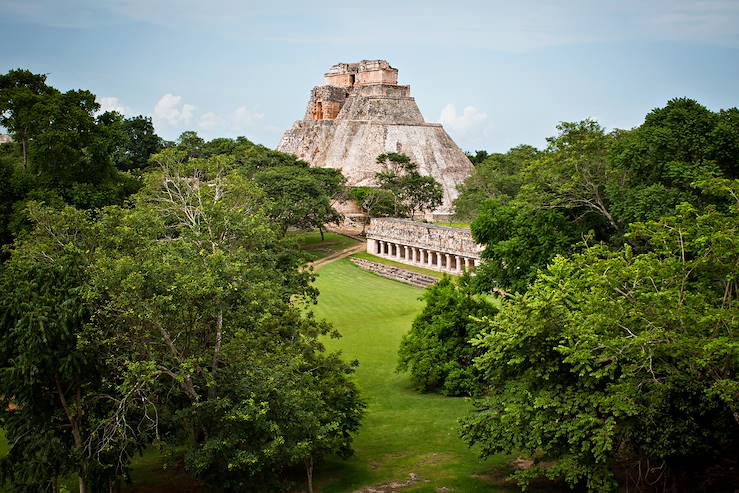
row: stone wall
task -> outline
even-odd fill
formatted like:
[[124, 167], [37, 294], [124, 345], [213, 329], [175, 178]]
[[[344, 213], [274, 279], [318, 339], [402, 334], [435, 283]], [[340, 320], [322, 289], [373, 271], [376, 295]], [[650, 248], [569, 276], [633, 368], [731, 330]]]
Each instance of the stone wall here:
[[305, 115], [305, 120], [331, 120], [335, 119], [341, 110], [347, 95], [347, 91], [341, 88], [332, 86], [319, 86], [312, 89], [311, 96]]
[[405, 283], [420, 288], [426, 288], [434, 284], [438, 280], [432, 277], [420, 274], [394, 267], [378, 263], [356, 258], [351, 258], [351, 262], [363, 269], [383, 277]]
[[428, 223], [416, 222], [411, 220], [392, 218], [373, 218], [367, 228], [366, 235], [368, 239], [389, 241], [404, 245], [426, 248], [445, 253], [460, 255], [479, 260], [482, 247], [474, 242], [470, 230], [445, 227]]
[[398, 70], [390, 66], [388, 62], [384, 60], [364, 60], [357, 63], [342, 63], [332, 66], [325, 75], [326, 84], [343, 88], [350, 88], [355, 85], [359, 85], [388, 84], [393, 85], [397, 84]]
[[460, 274], [464, 271], [473, 271], [479, 264], [482, 247], [476, 244], [472, 238], [469, 230], [450, 228], [410, 220], [390, 218], [373, 218], [366, 232], [368, 253], [402, 263], [439, 271]]

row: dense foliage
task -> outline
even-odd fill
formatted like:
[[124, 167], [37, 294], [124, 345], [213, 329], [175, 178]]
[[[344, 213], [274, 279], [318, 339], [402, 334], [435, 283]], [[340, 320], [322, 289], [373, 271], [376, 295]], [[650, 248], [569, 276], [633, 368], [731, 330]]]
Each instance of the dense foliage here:
[[[632, 130], [607, 133], [594, 120], [561, 124], [543, 152], [524, 145], [477, 163], [474, 173], [465, 183], [456, 204], [458, 214], [471, 220], [474, 239], [485, 246], [483, 264], [474, 277], [475, 291], [503, 294], [501, 310], [480, 320], [480, 311], [461, 305], [448, 305], [434, 292], [401, 349], [401, 364], [422, 389], [443, 389], [440, 385], [423, 387], [427, 378], [438, 382], [439, 371], [461, 350], [475, 357], [472, 369], [464, 374], [468, 385], [479, 386], [483, 395], [462, 423], [462, 436], [485, 456], [502, 453], [530, 458], [534, 465], [515, 474], [523, 486], [543, 475], [589, 491], [732, 491], [739, 452], [739, 291], [739, 180], [739, 125], [736, 108], [714, 112], [689, 99], [676, 99], [648, 114], [643, 124]], [[456, 336], [472, 325], [477, 333], [470, 341]], [[443, 338], [433, 329], [453, 320]]]
[[140, 187], [140, 181], [134, 176], [120, 171], [137, 170], [146, 167], [150, 155], [160, 150], [165, 143], [155, 134], [150, 118], [141, 117], [125, 118], [114, 112], [98, 113], [100, 107], [93, 94], [85, 90], [73, 90], [62, 92], [46, 84], [46, 76], [34, 74], [26, 70], [12, 70], [0, 76], [0, 124], [8, 130], [14, 138], [14, 142], [0, 145], [0, 188], [0, 243], [7, 244], [29, 224], [24, 205], [29, 201], [42, 201], [49, 205], [61, 206], [66, 203], [80, 208], [91, 209], [113, 204], [120, 204]]
[[739, 114], [735, 108], [713, 112], [690, 99], [673, 99], [666, 106], [649, 112], [642, 125], [632, 130], [607, 133], [593, 120], [559, 124], [557, 135], [548, 139], [547, 149], [542, 152], [528, 146], [517, 147], [504, 154], [494, 154], [476, 166], [473, 175], [465, 182], [455, 203], [456, 213], [466, 220], [477, 219], [472, 228], [477, 240], [487, 246], [484, 256], [487, 262], [481, 272], [487, 286], [493, 283], [506, 290], [523, 291], [536, 274], [556, 255], [573, 253], [584, 240], [605, 242], [615, 247], [623, 243], [623, 235], [630, 223], [657, 219], [673, 210], [676, 205], [685, 202], [701, 207], [717, 201], [696, 192], [690, 183], [711, 178], [737, 178], [739, 162]]
[[410, 159], [407, 155], [398, 153], [386, 153], [377, 156], [377, 163], [382, 165], [382, 171], [375, 174], [376, 187], [359, 187], [352, 190], [349, 195], [368, 217], [379, 217], [388, 216], [408, 218], [430, 211], [441, 205], [443, 198], [443, 190], [440, 183], [430, 176], [423, 176], [419, 173], [417, 164]]
[[400, 345], [398, 371], [408, 371], [414, 384], [421, 391], [438, 391], [445, 395], [473, 395], [479, 393], [479, 374], [473, 366], [473, 358], [480, 353], [468, 342], [479, 333], [481, 327], [477, 318], [494, 316], [497, 310], [489, 301], [473, 292], [469, 276], [458, 282], [452, 281], [450, 277], [445, 277], [426, 291], [422, 297], [426, 304], [421, 313], [414, 321], [410, 331], [404, 336]]
[[[350, 454], [351, 433], [357, 429], [363, 407], [351, 379], [352, 368], [333, 355], [325, 355], [318, 338], [331, 332], [331, 327], [304, 314], [298, 301], [315, 299], [310, 275], [300, 269], [302, 257], [280, 238], [279, 229], [268, 218], [269, 201], [254, 183], [244, 178], [234, 161], [222, 156], [181, 162], [169, 150], [155, 158], [161, 169], [149, 173], [132, 209], [108, 207], [93, 217], [67, 206], [61, 213], [38, 206], [32, 212], [35, 228], [16, 244], [0, 278], [6, 294], [0, 302], [3, 326], [0, 335], [3, 408], [11, 401], [18, 409], [3, 416], [1, 423], [13, 445], [2, 469], [13, 485], [37, 489], [68, 471], [77, 471], [81, 486], [97, 490], [123, 474], [133, 452], [156, 438], [186, 449], [186, 466], [196, 476], [225, 490], [285, 488], [284, 469], [300, 464], [311, 476], [314, 462], [331, 453]], [[42, 446], [51, 438], [57, 449]]]
[[[627, 238], [640, 247], [615, 250], [599, 244], [569, 258], [557, 257], [525, 293], [505, 302], [500, 313], [472, 343], [484, 354], [476, 360], [477, 369], [484, 374], [489, 396], [476, 403], [476, 412], [464, 420], [463, 437], [481, 446], [483, 456], [503, 452], [524, 454], [536, 459], [533, 468], [518, 475], [523, 483], [540, 474], [564, 479], [573, 486], [584, 483], [590, 491], [615, 491], [614, 472], [618, 472], [623, 482], [641, 488], [648, 484], [673, 491], [716, 491], [723, 487], [707, 471], [712, 466], [724, 466], [739, 453], [739, 425], [735, 418], [739, 409], [739, 343], [739, 228], [738, 201], [725, 213], [711, 207], [701, 211], [688, 204], [680, 205], [672, 216], [630, 226]], [[739, 186], [736, 181], [712, 185], [738, 196]]]
[[10, 444], [9, 454], [0, 461], [0, 480], [16, 491], [59, 491], [59, 479], [77, 474], [80, 491], [106, 491], [126, 477], [132, 455], [152, 445], [184, 455], [185, 469], [213, 489], [227, 491], [282, 491], [293, 488], [290, 479], [303, 470], [312, 491], [313, 468], [328, 455], [348, 456], [364, 407], [351, 377], [355, 366], [325, 352], [319, 338], [336, 334], [328, 324], [313, 317], [308, 307], [317, 300], [311, 272], [304, 269], [305, 258], [284, 234], [289, 227], [318, 228], [339, 218], [332, 204], [343, 195], [343, 178], [337, 170], [313, 169], [293, 157], [256, 145], [244, 138], [204, 141], [194, 132], [184, 132], [176, 143], [164, 143], [155, 133], [149, 117], [125, 118], [113, 112], [99, 114], [95, 96], [87, 91], [60, 92], [46, 85], [46, 77], [19, 70], [0, 76], [0, 121], [15, 139], [0, 149], [0, 234], [7, 245], [0, 273], [0, 421]]

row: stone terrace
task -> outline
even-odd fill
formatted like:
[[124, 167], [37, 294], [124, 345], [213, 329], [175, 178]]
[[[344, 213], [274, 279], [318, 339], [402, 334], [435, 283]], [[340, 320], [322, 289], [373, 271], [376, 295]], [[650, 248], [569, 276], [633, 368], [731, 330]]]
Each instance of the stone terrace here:
[[404, 219], [388, 218], [373, 218], [367, 230], [367, 253], [392, 259], [398, 262], [422, 267], [433, 270], [458, 274], [465, 270], [471, 270], [479, 265], [482, 247], [475, 243], [469, 230], [451, 228]]

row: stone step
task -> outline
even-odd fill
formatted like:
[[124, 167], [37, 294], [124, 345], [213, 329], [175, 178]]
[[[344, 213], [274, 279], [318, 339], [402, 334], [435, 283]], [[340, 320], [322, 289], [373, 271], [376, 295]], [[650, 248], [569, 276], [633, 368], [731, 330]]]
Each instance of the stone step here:
[[351, 258], [352, 263], [363, 269], [389, 279], [401, 282], [424, 289], [436, 283], [439, 280], [433, 277], [409, 271], [404, 269], [370, 261], [363, 259], [355, 258]]

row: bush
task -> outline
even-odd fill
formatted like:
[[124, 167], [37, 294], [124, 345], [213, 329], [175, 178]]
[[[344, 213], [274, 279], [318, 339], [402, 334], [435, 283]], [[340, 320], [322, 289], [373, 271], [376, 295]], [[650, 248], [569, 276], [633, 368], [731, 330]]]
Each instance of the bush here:
[[470, 285], [471, 278], [465, 276], [457, 282], [445, 276], [441, 281], [426, 291], [423, 297], [427, 305], [415, 320], [409, 333], [404, 336], [401, 342], [399, 353], [398, 371], [409, 371], [413, 382], [420, 391], [438, 391], [445, 395], [474, 395], [479, 391], [480, 378], [471, 363], [477, 352], [468, 342], [480, 331], [480, 317], [494, 317], [498, 310], [484, 297], [474, 294]]

